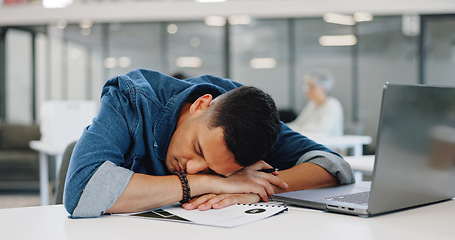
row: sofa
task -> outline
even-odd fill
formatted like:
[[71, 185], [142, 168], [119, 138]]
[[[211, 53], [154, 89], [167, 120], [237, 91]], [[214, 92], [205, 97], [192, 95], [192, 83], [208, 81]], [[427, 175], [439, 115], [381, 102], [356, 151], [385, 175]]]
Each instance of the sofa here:
[[40, 130], [38, 125], [11, 124], [2, 121], [0, 124], [0, 190], [12, 190], [35, 189], [39, 189], [39, 153], [29, 148], [29, 142], [33, 140], [40, 140]]

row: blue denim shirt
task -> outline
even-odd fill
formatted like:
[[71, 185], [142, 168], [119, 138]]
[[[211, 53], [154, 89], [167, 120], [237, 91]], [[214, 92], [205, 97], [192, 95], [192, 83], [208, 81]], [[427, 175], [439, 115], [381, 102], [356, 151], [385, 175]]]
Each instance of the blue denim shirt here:
[[[170, 174], [167, 170], [165, 163], [165, 159], [168, 147], [176, 125], [181, 108], [186, 101], [193, 101], [198, 97], [208, 93], [215, 97], [242, 85], [230, 80], [207, 75], [185, 80], [181, 80], [153, 71], [140, 69], [110, 79], [103, 88], [99, 113], [93, 120], [91, 125], [86, 128], [75, 146], [69, 166], [66, 180], [63, 200], [65, 208], [74, 218], [85, 217], [97, 217], [101, 215], [114, 204], [126, 187], [134, 172], [158, 176]], [[341, 184], [354, 183], [354, 178], [350, 166], [338, 155], [326, 148], [293, 131], [282, 123], [280, 135], [274, 147], [264, 160], [274, 167], [283, 170], [304, 162], [312, 162], [322, 167], [338, 179]]]

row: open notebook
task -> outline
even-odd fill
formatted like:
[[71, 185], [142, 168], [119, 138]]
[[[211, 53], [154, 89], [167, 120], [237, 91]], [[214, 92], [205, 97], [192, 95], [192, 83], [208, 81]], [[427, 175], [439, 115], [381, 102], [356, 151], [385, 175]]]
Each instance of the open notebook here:
[[205, 211], [193, 210], [186, 210], [179, 204], [174, 204], [148, 211], [138, 213], [126, 214], [114, 214], [116, 215], [134, 217], [148, 219], [178, 222], [213, 226], [220, 227], [233, 227], [246, 224], [270, 217], [282, 212], [287, 211], [287, 207], [281, 204], [267, 203], [258, 203], [256, 204], [239, 204], [220, 209], [213, 209]]

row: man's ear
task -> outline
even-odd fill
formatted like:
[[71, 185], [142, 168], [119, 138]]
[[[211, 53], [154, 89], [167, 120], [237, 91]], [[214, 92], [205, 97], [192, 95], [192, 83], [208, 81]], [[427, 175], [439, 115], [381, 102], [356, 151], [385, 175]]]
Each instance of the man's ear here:
[[205, 94], [197, 99], [190, 107], [190, 112], [194, 113], [195, 112], [199, 110], [203, 110], [207, 109], [210, 105], [210, 102], [211, 104], [213, 98], [212, 95], [208, 94]]

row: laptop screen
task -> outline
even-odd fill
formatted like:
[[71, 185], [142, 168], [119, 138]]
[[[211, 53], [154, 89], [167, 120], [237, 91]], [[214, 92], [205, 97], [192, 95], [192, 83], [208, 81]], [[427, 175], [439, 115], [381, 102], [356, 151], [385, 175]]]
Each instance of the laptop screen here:
[[370, 211], [379, 212], [383, 209], [397, 208], [428, 203], [453, 197], [455, 193], [455, 188], [452, 183], [455, 182], [455, 88], [449, 87], [440, 87], [417, 85], [386, 84], [384, 91], [378, 135], [375, 169], [373, 176], [372, 194], [380, 196], [388, 195], [379, 199], [370, 195]]

